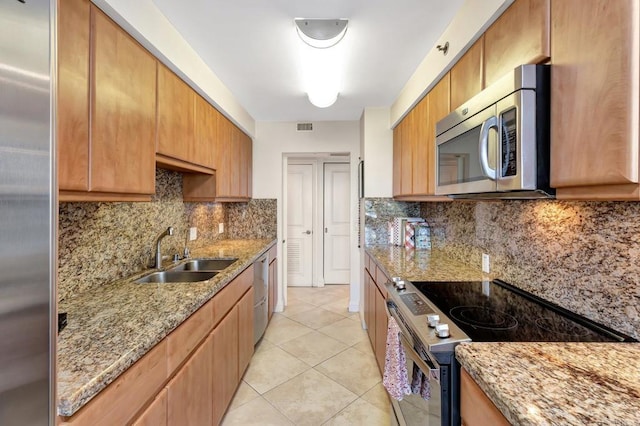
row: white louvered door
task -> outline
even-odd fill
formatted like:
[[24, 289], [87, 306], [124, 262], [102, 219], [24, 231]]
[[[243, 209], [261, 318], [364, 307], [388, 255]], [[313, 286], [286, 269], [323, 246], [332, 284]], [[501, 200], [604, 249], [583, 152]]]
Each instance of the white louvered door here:
[[288, 286], [312, 286], [313, 254], [312, 250], [313, 246], [313, 164], [290, 164], [288, 168], [287, 185], [287, 270]]

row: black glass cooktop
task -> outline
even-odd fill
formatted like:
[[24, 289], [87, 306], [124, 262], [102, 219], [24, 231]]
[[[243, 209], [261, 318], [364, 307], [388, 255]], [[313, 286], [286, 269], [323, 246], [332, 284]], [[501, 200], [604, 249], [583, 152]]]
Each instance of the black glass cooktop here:
[[633, 339], [541, 299], [533, 295], [496, 279], [491, 282], [413, 282], [414, 286], [474, 341], [482, 342], [531, 341], [561, 342], [582, 341], [590, 342], [627, 341]]

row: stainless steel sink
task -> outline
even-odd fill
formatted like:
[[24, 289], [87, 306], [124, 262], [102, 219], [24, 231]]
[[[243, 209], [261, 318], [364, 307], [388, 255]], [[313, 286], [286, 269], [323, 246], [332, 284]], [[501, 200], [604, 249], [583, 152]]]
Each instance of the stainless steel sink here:
[[171, 283], [194, 282], [206, 281], [207, 280], [214, 277], [219, 272], [211, 271], [206, 272], [202, 271], [183, 271], [169, 270], [171, 271], [155, 272], [145, 276], [135, 281], [137, 283]]
[[172, 271], [214, 271], [218, 272], [228, 267], [238, 260], [237, 258], [226, 258], [224, 259], [194, 259], [175, 267], [170, 270]]

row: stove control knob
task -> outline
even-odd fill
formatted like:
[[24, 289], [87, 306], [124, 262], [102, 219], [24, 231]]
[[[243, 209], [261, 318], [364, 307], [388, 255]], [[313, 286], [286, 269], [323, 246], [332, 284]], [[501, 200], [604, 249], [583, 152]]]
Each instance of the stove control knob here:
[[439, 315], [435, 314], [429, 314], [427, 317], [427, 319], [429, 327], [434, 328], [437, 326], [440, 320], [440, 319]]
[[440, 338], [445, 338], [450, 337], [449, 326], [446, 324], [437, 324], [435, 328], [436, 332], [436, 335]]
[[405, 290], [406, 286], [405, 282], [404, 280], [400, 280], [395, 283], [397, 289], [401, 291], [401, 290]]

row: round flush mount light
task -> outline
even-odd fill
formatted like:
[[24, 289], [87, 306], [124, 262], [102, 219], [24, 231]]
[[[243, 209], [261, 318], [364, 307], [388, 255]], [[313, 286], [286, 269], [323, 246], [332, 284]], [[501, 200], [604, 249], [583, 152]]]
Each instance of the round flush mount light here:
[[319, 108], [326, 108], [334, 104], [337, 99], [339, 94], [337, 92], [328, 90], [320, 91], [309, 91], [307, 94], [310, 103]]
[[298, 18], [294, 20], [299, 37], [308, 45], [320, 49], [332, 47], [342, 40], [346, 32], [348, 24], [348, 19], [312, 19]]

